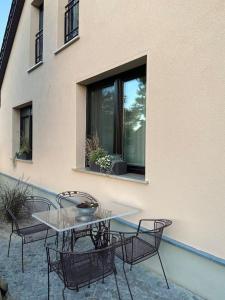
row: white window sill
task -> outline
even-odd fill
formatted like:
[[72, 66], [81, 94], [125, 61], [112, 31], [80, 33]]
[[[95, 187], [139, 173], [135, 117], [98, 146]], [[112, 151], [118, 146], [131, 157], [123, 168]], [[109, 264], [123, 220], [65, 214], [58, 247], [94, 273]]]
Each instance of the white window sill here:
[[27, 72], [30, 73], [34, 70], [36, 69], [43, 64], [43, 61], [41, 61], [39, 62], [33, 66], [29, 69], [28, 68]]
[[76, 36], [72, 39], [56, 50], [54, 53], [56, 55], [68, 47], [72, 44], [80, 39], [79, 35], [77, 36]]
[[144, 184], [149, 184], [149, 181], [145, 179], [145, 176], [143, 175], [131, 173], [129, 173], [122, 175], [118, 175], [108, 174], [97, 172], [92, 171], [88, 168], [73, 168], [72, 170], [76, 172], [84, 173], [92, 175], [102, 176], [119, 180], [129, 181], [132, 182]]
[[[16, 158], [15, 160], [16, 162], [20, 162], [24, 163], [33, 164], [33, 161], [32, 160], [28, 160], [20, 159]], [[11, 158], [12, 161], [15, 159]]]

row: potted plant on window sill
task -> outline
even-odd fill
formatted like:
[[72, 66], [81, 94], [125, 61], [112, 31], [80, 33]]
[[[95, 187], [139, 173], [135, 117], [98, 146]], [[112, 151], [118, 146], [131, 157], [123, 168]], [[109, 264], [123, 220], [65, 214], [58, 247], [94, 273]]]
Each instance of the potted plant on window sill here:
[[27, 138], [21, 138], [21, 142], [20, 149], [17, 153], [16, 151], [16, 158], [18, 159], [27, 160], [31, 160], [32, 156], [32, 153], [31, 148], [29, 142]]
[[87, 164], [89, 167], [91, 171], [97, 172], [108, 173], [119, 176], [127, 173], [127, 162], [122, 159], [121, 155], [116, 155], [112, 156], [107, 154], [107, 153], [100, 145], [99, 139], [97, 135], [96, 135], [91, 138], [86, 139], [86, 158]]
[[96, 164], [96, 161], [101, 157], [105, 155], [106, 155], [106, 153], [100, 146], [99, 139], [97, 135], [97, 134], [91, 138], [87, 138], [86, 143], [86, 157], [87, 165], [90, 169], [92, 171], [96, 172], [100, 172], [100, 166]]
[[95, 150], [91, 151], [89, 155], [89, 166], [92, 171], [99, 172], [101, 171], [101, 163], [100, 163], [102, 158], [106, 156], [106, 154], [105, 150], [99, 147]]

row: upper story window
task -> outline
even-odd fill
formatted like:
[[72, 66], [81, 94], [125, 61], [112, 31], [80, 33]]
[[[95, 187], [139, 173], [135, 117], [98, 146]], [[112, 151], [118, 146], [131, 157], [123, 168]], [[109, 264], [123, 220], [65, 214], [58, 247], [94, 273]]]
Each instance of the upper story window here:
[[146, 115], [146, 67], [144, 66], [133, 70], [91, 85], [88, 88], [87, 113], [87, 137], [90, 138], [97, 135], [99, 139], [102, 148], [112, 155], [120, 155], [127, 162], [128, 168], [128, 172], [145, 174], [145, 137]]
[[78, 35], [79, 29], [79, 1], [75, 0], [69, 0], [69, 2], [65, 7], [66, 11], [65, 12], [65, 32], [64, 36], [65, 41], [64, 42], [66, 43]]
[[43, 59], [43, 31], [44, 13], [44, 3], [42, 2], [40, 6], [38, 7], [39, 15], [38, 21], [39, 25], [39, 27], [38, 25], [39, 30], [36, 34], [35, 39], [35, 62], [36, 64], [42, 61]]

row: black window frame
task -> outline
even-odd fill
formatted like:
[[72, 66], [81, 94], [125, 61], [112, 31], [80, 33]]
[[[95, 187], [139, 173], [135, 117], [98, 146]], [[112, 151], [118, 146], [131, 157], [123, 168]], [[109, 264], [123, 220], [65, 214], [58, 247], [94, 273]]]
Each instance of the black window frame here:
[[[94, 90], [105, 87], [115, 85], [115, 99], [114, 108], [115, 112], [114, 117], [114, 126], [115, 130], [114, 135], [114, 153], [118, 154], [123, 156], [123, 100], [123, 83], [130, 80], [140, 77], [146, 76], [146, 64], [136, 68], [105, 79], [91, 84], [87, 86], [87, 94], [86, 117], [87, 115], [86, 122], [86, 137], [91, 139], [91, 122], [88, 121], [91, 120], [91, 92]], [[133, 173], [145, 175], [145, 166], [139, 166], [128, 164], [128, 173]], [[146, 137], [145, 139], [145, 145], [146, 143]], [[86, 161], [86, 166], [88, 166], [87, 163]]]
[[[64, 43], [66, 43], [68, 42], [77, 36], [78, 36], [79, 32], [79, 0], [69, 0], [67, 5], [65, 6], [64, 25]], [[73, 25], [74, 20], [75, 16], [74, 14], [74, 10], [73, 10], [75, 6], [77, 6], [78, 12], [78, 21], [77, 19], [78, 26], [74, 28]]]
[[39, 30], [35, 36], [35, 65], [43, 60], [43, 32], [44, 14], [44, 3], [43, 1], [39, 7], [38, 6], [39, 16]]
[[[29, 119], [29, 145], [31, 150], [31, 154], [30, 155], [27, 159], [27, 160], [31, 160], [32, 158], [32, 154], [33, 150], [32, 147], [33, 141], [32, 143], [33, 135], [33, 128], [32, 121], [33, 123], [32, 112], [32, 105], [27, 105], [29, 106], [22, 107], [20, 110], [20, 147], [21, 145], [21, 139], [23, 136], [23, 132], [25, 131], [24, 126], [26, 118], [27, 119]], [[29, 113], [28, 113], [25, 115], [23, 115], [23, 110], [28, 110], [29, 108]]]

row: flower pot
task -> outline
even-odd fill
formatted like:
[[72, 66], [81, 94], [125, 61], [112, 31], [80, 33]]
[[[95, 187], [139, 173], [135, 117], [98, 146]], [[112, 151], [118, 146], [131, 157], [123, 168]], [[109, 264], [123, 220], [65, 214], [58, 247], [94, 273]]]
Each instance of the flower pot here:
[[90, 170], [96, 172], [100, 172], [100, 166], [94, 163], [95, 162], [90, 162], [89, 165]]
[[119, 160], [114, 160], [112, 163], [112, 174], [117, 175], [122, 175], [127, 173], [127, 163], [125, 161]]
[[29, 153], [23, 152], [25, 153], [18, 153], [16, 157], [17, 158], [23, 160], [31, 160], [32, 156], [32, 155], [33, 154]]

